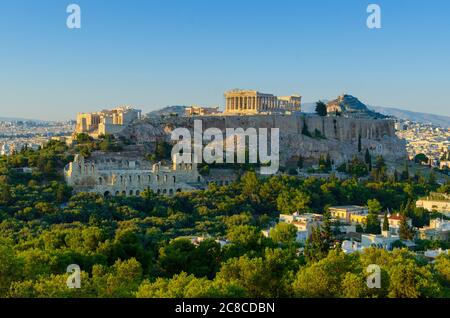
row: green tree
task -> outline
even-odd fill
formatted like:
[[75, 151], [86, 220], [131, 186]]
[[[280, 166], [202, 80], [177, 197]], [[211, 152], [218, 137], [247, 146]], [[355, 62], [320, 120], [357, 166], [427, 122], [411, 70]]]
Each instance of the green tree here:
[[358, 152], [361, 152], [362, 150], [362, 138], [360, 134], [358, 136]]
[[175, 275], [171, 278], [157, 278], [155, 282], [150, 282], [149, 280], [145, 280], [140, 286], [136, 294], [136, 297], [141, 298], [217, 298], [240, 297], [244, 297], [244, 290], [239, 286], [231, 284], [225, 284], [219, 285], [212, 281], [205, 278], [197, 278], [193, 275], [189, 275], [183, 272], [182, 273]]
[[5, 297], [9, 289], [12, 282], [19, 279], [21, 273], [20, 272], [21, 265], [19, 260], [18, 260], [12, 247], [11, 242], [5, 241], [7, 240], [0, 239], [0, 297]]
[[98, 297], [115, 298], [128, 298], [133, 297], [139, 286], [142, 279], [142, 268], [140, 263], [136, 259], [132, 258], [125, 261], [117, 260], [112, 267], [109, 268], [101, 265], [94, 265], [92, 272], [92, 278], [93, 284], [98, 292]]
[[414, 161], [417, 163], [422, 164], [420, 163], [425, 163], [425, 164], [429, 162], [429, 159], [425, 154], [421, 153], [419, 154], [418, 154], [414, 157]]
[[406, 162], [405, 160], [404, 169], [402, 172], [400, 177], [401, 181], [408, 181], [410, 178], [409, 168], [407, 160]]
[[[327, 297], [339, 297], [343, 292], [342, 284], [348, 273], [355, 272], [358, 267], [357, 260], [352, 256], [347, 255], [339, 250], [332, 250], [327, 256], [317, 262], [311, 263], [306, 266], [301, 268], [297, 273], [293, 285], [293, 292], [296, 297], [318, 298]], [[351, 278], [347, 278], [346, 285], [348, 285], [348, 280]], [[344, 292], [351, 293], [348, 289]], [[362, 292], [357, 292], [358, 294], [362, 294]]]
[[298, 211], [302, 213], [311, 211], [309, 205], [311, 201], [311, 197], [307, 194], [300, 190], [297, 189], [289, 191], [287, 190], [282, 191], [277, 198], [276, 203], [277, 201], [277, 207], [280, 212], [284, 214], [291, 214]]
[[314, 262], [319, 260], [327, 256], [330, 247], [328, 242], [324, 236], [319, 225], [311, 228], [311, 233], [309, 237], [306, 241], [304, 252], [305, 257], [308, 262]]
[[296, 239], [297, 232], [297, 228], [293, 225], [288, 223], [282, 222], [278, 223], [275, 227], [270, 230], [270, 238], [276, 242], [280, 243], [289, 244], [294, 243]]
[[166, 277], [171, 277], [182, 272], [191, 273], [193, 272], [192, 263], [192, 256], [194, 255], [195, 247], [189, 239], [180, 238], [173, 240], [166, 246], [161, 248], [159, 252], [158, 266]]
[[399, 216], [401, 216], [401, 218], [399, 230], [399, 235], [402, 240], [412, 240], [414, 237], [414, 232], [407, 222], [407, 218], [405, 214], [403, 213]]
[[389, 292], [388, 296], [394, 298], [407, 298], [430, 297], [440, 297], [441, 293], [441, 287], [435, 278], [429, 267], [419, 266], [413, 259], [403, 258], [398, 263], [393, 265], [389, 270]]
[[386, 180], [386, 164], [384, 158], [381, 156], [377, 156], [376, 160], [375, 165], [372, 171], [372, 175], [375, 181], [382, 182]]
[[303, 169], [304, 165], [304, 158], [301, 156], [299, 156], [297, 162], [297, 168], [302, 169]]
[[370, 199], [372, 200], [368, 200], [367, 204], [369, 212], [366, 223], [366, 233], [375, 234], [379, 234], [381, 233], [381, 229], [380, 222], [378, 216], [382, 209], [381, 203], [376, 199]]
[[303, 117], [302, 133], [302, 134], [306, 136], [311, 137], [311, 133], [309, 131], [308, 126], [306, 122], [306, 119], [304, 118]]
[[12, 200], [11, 187], [7, 184], [5, 185], [3, 185], [0, 191], [0, 204], [4, 205], [8, 205]]
[[256, 227], [248, 225], [239, 225], [241, 226], [236, 226], [229, 230], [227, 234], [227, 239], [233, 243], [233, 245], [238, 247], [244, 251], [244, 253], [249, 251], [260, 250], [263, 238], [261, 231]]
[[316, 106], [315, 110], [318, 115], [322, 117], [328, 116], [327, 115], [327, 107], [325, 103], [321, 101], [317, 101], [319, 102], [316, 102]]
[[383, 222], [382, 230], [385, 231], [389, 231], [389, 225], [387, 211], [384, 215]]

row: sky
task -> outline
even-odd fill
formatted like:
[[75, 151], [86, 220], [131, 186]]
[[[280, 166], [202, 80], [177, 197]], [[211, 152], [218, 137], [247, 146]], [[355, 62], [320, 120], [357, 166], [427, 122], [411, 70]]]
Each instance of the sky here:
[[[131, 105], [146, 112], [170, 105], [224, 106], [223, 92], [234, 88], [253, 89], [277, 95], [301, 94], [305, 103], [334, 98], [343, 93], [354, 95], [366, 104], [391, 107], [450, 116], [450, 0], [344, 0], [126, 0], [0, 0], [0, 117], [17, 117], [50, 120], [74, 119], [77, 112], [88, 112], [124, 105]], [[66, 23], [67, 17], [66, 8], [73, 2], [81, 7], [81, 29], [68, 29]], [[377, 3], [381, 9], [381, 29], [368, 29], [367, 24], [367, 5]]]

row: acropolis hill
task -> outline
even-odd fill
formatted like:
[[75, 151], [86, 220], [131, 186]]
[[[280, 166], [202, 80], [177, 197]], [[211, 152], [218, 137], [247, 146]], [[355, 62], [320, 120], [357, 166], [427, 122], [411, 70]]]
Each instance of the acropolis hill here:
[[371, 111], [354, 96], [343, 94], [327, 105], [328, 116], [322, 117], [315, 114], [301, 113], [301, 95], [292, 95], [279, 97], [272, 94], [262, 93], [255, 90], [230, 90], [224, 94], [225, 102], [225, 110], [222, 114], [218, 109], [195, 106], [184, 109], [184, 113], [141, 116], [139, 111], [126, 106], [112, 110], [95, 113], [79, 114], [77, 118], [77, 129], [75, 133], [87, 133], [95, 138], [103, 134], [112, 134], [123, 137], [137, 145], [142, 146], [147, 154], [154, 152], [157, 141], [169, 142], [172, 129], [185, 127], [193, 131], [194, 120], [202, 120], [203, 130], [210, 128], [220, 128], [225, 135], [226, 128], [268, 128], [280, 128], [280, 165], [285, 166], [297, 161], [301, 155], [306, 165], [316, 165], [321, 156], [329, 155], [336, 165], [358, 156], [362, 157], [367, 148], [373, 156], [381, 155], [388, 161], [400, 161], [406, 158], [405, 142], [396, 136], [394, 122], [377, 113]]
[[[225, 133], [225, 128], [280, 128], [280, 161], [281, 165], [297, 160], [299, 156], [304, 157], [305, 163], [316, 164], [321, 155], [329, 154], [336, 164], [350, 159], [357, 155], [363, 155], [366, 148], [375, 156], [382, 155], [387, 161], [397, 161], [406, 159], [405, 142], [396, 137], [394, 124], [393, 120], [383, 119], [332, 117], [320, 117], [316, 115], [296, 113], [288, 115], [279, 114], [249, 115], [205, 116], [183, 117], [176, 116], [143, 118], [135, 121], [123, 129], [119, 134], [137, 144], [142, 144], [151, 152], [156, 141], [161, 140], [170, 141], [170, 135], [173, 128], [184, 127], [193, 130], [195, 120], [202, 119], [203, 130], [213, 127], [219, 128]], [[357, 151], [359, 140], [361, 140], [361, 152]], [[305, 124], [311, 137], [305, 134]]]

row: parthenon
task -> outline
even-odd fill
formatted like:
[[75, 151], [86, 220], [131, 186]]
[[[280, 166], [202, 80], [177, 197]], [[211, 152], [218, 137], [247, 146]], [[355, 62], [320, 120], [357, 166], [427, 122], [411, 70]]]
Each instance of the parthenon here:
[[297, 111], [301, 110], [301, 95], [294, 95], [279, 97], [272, 94], [261, 93], [255, 90], [231, 90], [225, 93], [226, 104], [225, 113], [240, 114], [248, 114], [265, 113], [276, 112]]

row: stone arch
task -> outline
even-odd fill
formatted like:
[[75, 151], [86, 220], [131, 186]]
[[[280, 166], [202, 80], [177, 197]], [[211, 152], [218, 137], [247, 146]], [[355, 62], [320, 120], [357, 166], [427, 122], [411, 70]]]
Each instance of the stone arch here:
[[163, 189], [162, 192], [162, 194], [167, 194], [167, 190], [165, 189]]
[[158, 196], [160, 193], [161, 195], [161, 190], [159, 188], [157, 191]]
[[110, 197], [110, 192], [109, 191], [105, 191], [104, 193], [104, 197], [106, 198]]
[[169, 195], [173, 195], [174, 192], [173, 189], [169, 189]]
[[136, 190], [135, 194], [136, 196], [140, 196], [140, 191], [138, 190]]
[[122, 191], [122, 195], [125, 196], [126, 196], [126, 191], [124, 191], [126, 190]]
[[178, 193], [180, 193], [182, 191], [181, 188], [179, 188], [175, 191]]
[[115, 193], [115, 196], [119, 196], [120, 194], [119, 190], [118, 192], [117, 190]]

